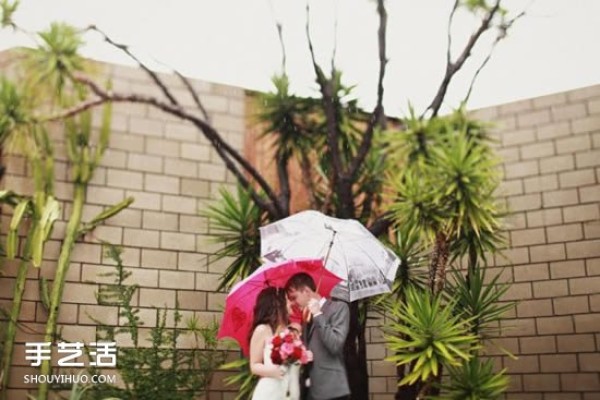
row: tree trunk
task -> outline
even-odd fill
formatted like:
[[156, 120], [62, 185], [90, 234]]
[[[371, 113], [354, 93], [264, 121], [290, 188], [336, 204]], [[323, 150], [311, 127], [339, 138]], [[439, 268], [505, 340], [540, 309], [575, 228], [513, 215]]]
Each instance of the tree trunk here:
[[350, 387], [352, 400], [365, 400], [369, 398], [369, 387], [367, 366], [365, 332], [366, 325], [365, 321], [360, 321], [359, 314], [359, 303], [356, 301], [349, 304], [350, 308], [350, 328], [344, 350], [346, 365], [346, 369]]

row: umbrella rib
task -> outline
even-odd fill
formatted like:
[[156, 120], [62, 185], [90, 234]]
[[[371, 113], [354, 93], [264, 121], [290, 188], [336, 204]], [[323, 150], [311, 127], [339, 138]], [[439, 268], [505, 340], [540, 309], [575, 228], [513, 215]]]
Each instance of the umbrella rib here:
[[[342, 248], [342, 253], [344, 257], [347, 271], [346, 270], [347, 274], [346, 276], [350, 277], [349, 270], [349, 262], [347, 257], [346, 252], [343, 245], [342, 246], [342, 241], [338, 241], [338, 242]], [[350, 293], [350, 286], [348, 281], [348, 289]], [[349, 279], [348, 280], [349, 282]]]

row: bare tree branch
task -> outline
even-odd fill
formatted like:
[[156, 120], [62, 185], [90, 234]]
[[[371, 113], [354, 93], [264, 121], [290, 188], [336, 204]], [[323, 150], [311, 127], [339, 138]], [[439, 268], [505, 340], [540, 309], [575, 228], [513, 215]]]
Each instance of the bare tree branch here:
[[463, 50], [458, 58], [455, 62], [451, 61], [447, 63], [444, 77], [433, 100], [429, 106], [427, 107], [422, 116], [431, 109], [433, 117], [437, 116], [446, 94], [452, 78], [462, 67], [470, 55], [473, 48], [478, 41], [482, 34], [488, 30], [494, 17], [500, 9], [501, 0], [496, 0], [494, 5], [483, 19], [478, 29], [472, 34]]
[[300, 157], [300, 164], [302, 175], [302, 181], [308, 192], [310, 208], [313, 209], [318, 209], [317, 199], [315, 194], [316, 192], [314, 183], [311, 175], [312, 167], [311, 162], [309, 156], [305, 150], [302, 150]]
[[289, 208], [291, 195], [289, 175], [288, 168], [289, 160], [290, 158], [288, 154], [277, 154], [276, 164], [279, 184], [280, 185], [279, 204], [285, 213], [285, 214], [289, 214]]
[[315, 71], [322, 96], [322, 103], [325, 111], [327, 130], [327, 142], [332, 158], [333, 169], [331, 173], [332, 179], [331, 184], [335, 191], [339, 177], [343, 174], [343, 170], [338, 143], [339, 134], [338, 129], [337, 113], [335, 108], [334, 89], [332, 80], [326, 78], [321, 68], [316, 61], [312, 39], [310, 33], [310, 7], [307, 0], [306, 9], [306, 33], [309, 49], [311, 56], [313, 67]]
[[191, 84], [188, 78], [176, 70], [174, 72], [180, 79], [189, 92], [198, 108], [202, 114], [205, 120], [210, 123], [211, 120], [208, 113], [195, 90]]
[[452, 36], [451, 31], [453, 19], [456, 12], [458, 8], [460, 0], [455, 0], [453, 7], [449, 16], [449, 19], [447, 31], [447, 64], [451, 64], [451, 56]]
[[113, 46], [127, 54], [131, 58], [148, 74], [155, 84], [159, 87], [163, 94], [167, 97], [171, 104], [178, 105], [179, 103], [169, 90], [162, 80], [158, 76], [157, 74], [148, 67], [132, 53], [126, 45], [117, 43], [111, 39], [108, 35], [96, 26], [92, 25], [87, 29], [92, 30], [97, 32], [104, 37], [104, 40]]
[[377, 91], [377, 102], [374, 110], [371, 115], [362, 141], [356, 156], [352, 161], [348, 172], [348, 176], [351, 180], [354, 179], [371, 148], [372, 140], [376, 124], [385, 118], [383, 104], [384, 88], [383, 83], [387, 64], [386, 49], [387, 13], [384, 2], [384, 0], [378, 0], [377, 10], [379, 17], [378, 42], [379, 46], [379, 73]]
[[282, 54], [282, 73], [286, 74], [287, 66], [287, 60], [285, 44], [283, 37], [283, 27], [280, 21], [276, 20], [274, 8], [271, 0], [269, 0], [269, 4], [271, 11], [272, 17], [274, 21], [277, 32]]
[[506, 38], [508, 31], [516, 21], [525, 15], [525, 10], [509, 21], [503, 24], [499, 28], [499, 32], [489, 52], [484, 60], [475, 73], [471, 81], [466, 95], [463, 101], [465, 105], [468, 101], [472, 92], [474, 85], [478, 77], [481, 72], [485, 67], [491, 58], [494, 53], [495, 49], [499, 42]]
[[371, 233], [375, 236], [378, 236], [385, 232], [392, 224], [392, 216], [391, 212], [387, 212], [376, 219], [368, 228]]
[[[236, 177], [245, 189], [249, 191], [257, 205], [262, 209], [270, 213], [273, 217], [278, 218], [286, 215], [278, 203], [276, 195], [270, 186], [255, 168], [235, 149], [229, 145], [211, 125], [197, 116], [189, 113], [179, 106], [165, 103], [153, 97], [131, 94], [121, 94], [110, 91], [106, 91], [85, 75], [78, 74], [73, 76], [74, 80], [89, 87], [103, 102], [124, 102], [148, 104], [170, 114], [191, 122], [201, 130], [204, 135], [211, 143], [228, 168]], [[235, 164], [233, 160], [240, 164], [243, 169], [248, 173], [265, 193], [270, 202], [266, 202], [256, 191]], [[68, 112], [73, 116], [74, 109], [70, 109], [62, 113], [52, 116], [49, 120], [63, 119]], [[87, 108], [92, 107], [84, 103]], [[102, 103], [94, 103], [97, 105]]]

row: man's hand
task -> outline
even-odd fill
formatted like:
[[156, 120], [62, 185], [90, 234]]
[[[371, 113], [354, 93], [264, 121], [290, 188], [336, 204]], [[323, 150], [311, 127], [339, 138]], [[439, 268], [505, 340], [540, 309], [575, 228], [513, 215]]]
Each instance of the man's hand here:
[[308, 308], [314, 318], [322, 313], [319, 300], [315, 299], [311, 299], [308, 304]]

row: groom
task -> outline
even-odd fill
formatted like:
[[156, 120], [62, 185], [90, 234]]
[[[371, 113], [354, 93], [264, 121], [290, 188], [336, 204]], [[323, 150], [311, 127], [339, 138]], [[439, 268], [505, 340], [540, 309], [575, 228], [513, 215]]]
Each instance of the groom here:
[[343, 349], [349, 329], [349, 308], [345, 302], [332, 300], [321, 297], [317, 292], [315, 283], [311, 276], [305, 273], [300, 273], [291, 277], [288, 281], [285, 288], [289, 300], [302, 309], [310, 311], [311, 321], [304, 330], [304, 340], [309, 350], [313, 351], [313, 364], [309, 371], [308, 379], [302, 378], [301, 386], [306, 385], [307, 397], [302, 397], [311, 400], [342, 400], [349, 399], [350, 391], [345, 367]]

